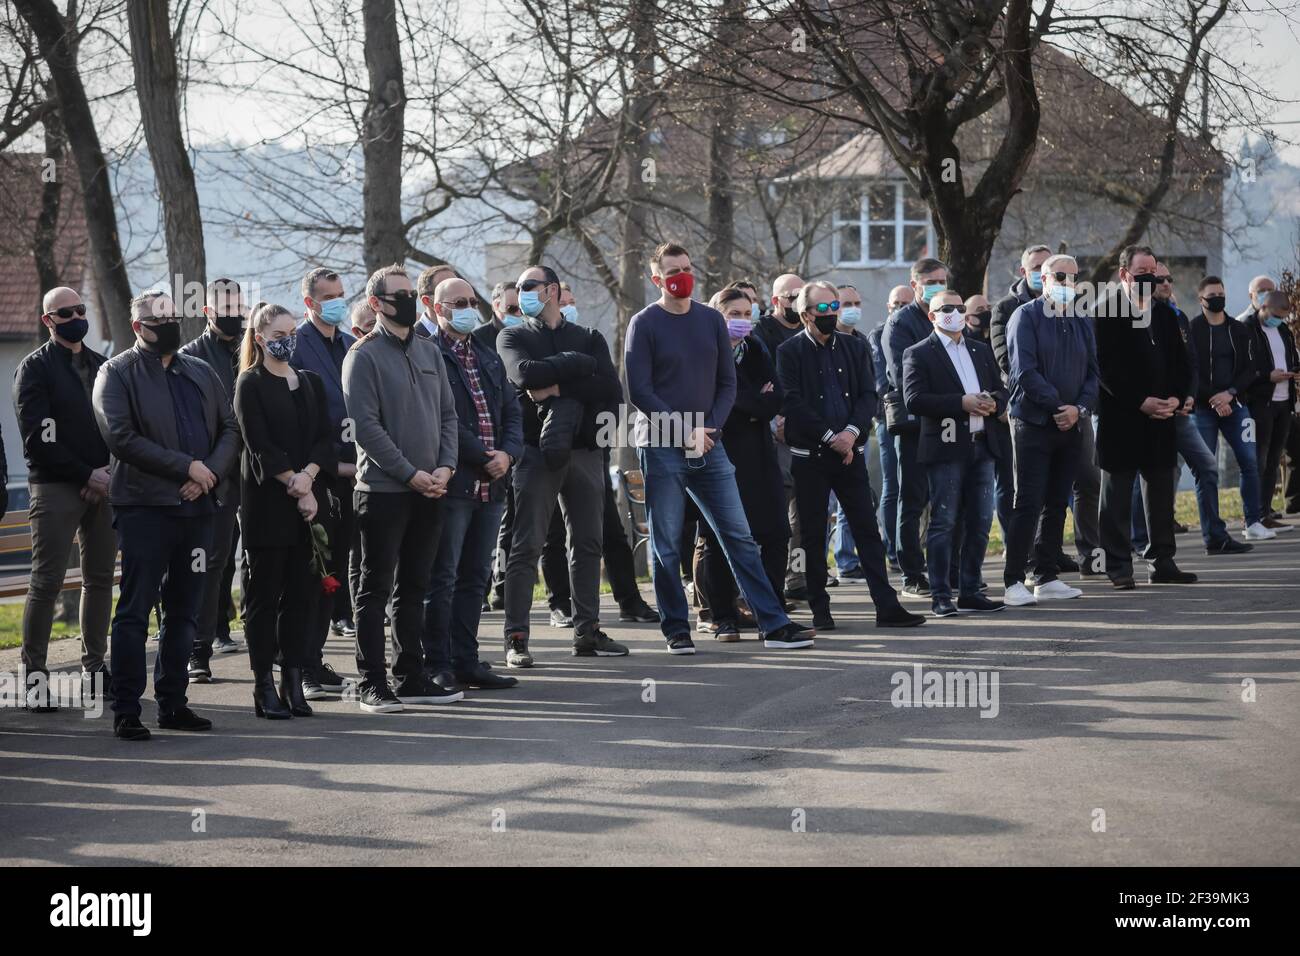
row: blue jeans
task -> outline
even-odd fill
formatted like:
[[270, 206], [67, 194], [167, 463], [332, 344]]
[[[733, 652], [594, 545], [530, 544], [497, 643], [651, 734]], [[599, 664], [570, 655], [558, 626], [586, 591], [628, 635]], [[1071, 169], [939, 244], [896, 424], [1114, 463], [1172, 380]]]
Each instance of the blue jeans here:
[[889, 435], [884, 422], [880, 420], [876, 427], [881, 463], [881, 492], [878, 510], [877, 522], [887, 557], [891, 562], [896, 561], [896, 547], [899, 489], [898, 462], [893, 437]]
[[691, 497], [718, 540], [735, 579], [745, 597], [763, 634], [777, 630], [790, 622], [779, 599], [772, 589], [745, 516], [735, 481], [735, 470], [720, 442], [703, 457], [701, 467], [688, 466], [683, 448], [645, 447], [637, 449], [643, 475], [650, 548], [653, 558], [652, 574], [663, 634], [667, 637], [689, 633], [688, 608], [680, 576], [681, 558], [679, 550], [687, 493]]
[[1246, 423], [1252, 419], [1247, 408], [1239, 403], [1234, 403], [1232, 414], [1222, 418], [1211, 409], [1197, 409], [1194, 413], [1195, 423], [1201, 437], [1211, 455], [1217, 459], [1218, 435], [1222, 433], [1232, 450], [1238, 464], [1240, 475], [1240, 489], [1246, 526], [1261, 521], [1265, 513], [1262, 499], [1257, 450], [1259, 444], [1245, 439]]
[[[1208, 547], [1225, 541], [1228, 536], [1226, 525], [1219, 515], [1218, 488], [1218, 468], [1216, 455], [1212, 453], [1191, 416], [1181, 417], [1175, 419], [1177, 449], [1194, 477], [1200, 527], [1204, 544]], [[1139, 481], [1134, 485], [1132, 529], [1134, 547], [1141, 552], [1149, 543]]]
[[140, 716], [140, 700], [147, 686], [146, 645], [149, 619], [160, 590], [163, 617], [154, 669], [154, 691], [160, 713], [172, 713], [187, 705], [188, 661], [194, 642], [205, 577], [204, 568], [195, 566], [196, 551], [211, 557], [214, 516], [178, 517], [169, 508], [145, 507], [122, 507], [115, 510], [114, 524], [122, 557], [121, 593], [112, 624], [110, 641], [112, 709], [117, 716]]
[[931, 508], [926, 547], [932, 602], [951, 600], [954, 539], [960, 542], [958, 589], [960, 597], [972, 597], [978, 594], [994, 509], [994, 487], [995, 461], [984, 440], [974, 440], [966, 457], [951, 461], [931, 463], [926, 466]]
[[826, 544], [830, 547], [832, 535], [834, 535], [834, 559], [836, 567], [841, 574], [859, 567], [855, 543], [844, 508], [832, 493], [831, 498], [831, 512], [835, 518], [834, 523], [828, 527]]
[[443, 529], [431, 572], [429, 589], [424, 602], [422, 643], [425, 668], [433, 674], [449, 671], [456, 675], [469, 675], [479, 666], [477, 634], [505, 501], [483, 502], [476, 499], [443, 497]]

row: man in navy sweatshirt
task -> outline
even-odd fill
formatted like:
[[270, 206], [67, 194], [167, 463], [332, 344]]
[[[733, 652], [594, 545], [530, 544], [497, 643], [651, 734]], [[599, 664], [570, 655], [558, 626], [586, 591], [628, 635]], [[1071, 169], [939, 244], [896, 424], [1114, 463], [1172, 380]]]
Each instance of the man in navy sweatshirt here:
[[719, 312], [691, 299], [694, 281], [689, 253], [680, 245], [665, 243], [657, 247], [650, 261], [653, 283], [662, 290], [661, 298], [630, 318], [624, 359], [630, 399], [638, 411], [635, 438], [644, 479], [654, 582], [661, 624], [671, 654], [694, 654], [685, 596], [678, 573], [680, 540], [687, 492], [713, 529], [769, 647], [796, 648], [812, 646], [814, 632], [790, 622], [765, 573], [740, 500], [733, 466], [717, 437], [730, 412], [736, 392], [734, 360], [726, 325]]

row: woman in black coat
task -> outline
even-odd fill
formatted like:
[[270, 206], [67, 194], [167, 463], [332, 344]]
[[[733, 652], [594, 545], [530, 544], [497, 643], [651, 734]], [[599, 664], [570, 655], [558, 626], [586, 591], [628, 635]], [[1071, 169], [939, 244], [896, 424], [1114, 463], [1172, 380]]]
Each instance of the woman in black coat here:
[[[332, 473], [336, 466], [323, 382], [314, 372], [293, 369], [289, 364], [296, 342], [295, 317], [284, 307], [262, 303], [253, 310], [242, 346], [240, 374], [235, 384], [234, 409], [243, 437], [240, 531], [248, 569], [245, 603], [245, 635], [254, 677], [254, 701], [256, 716], [277, 719], [312, 715], [301, 688], [306, 653], [308, 611], [323, 583], [312, 568], [311, 523], [328, 498], [318, 479], [322, 472]], [[278, 695], [271, 670], [278, 654], [282, 668]]]
[[[781, 408], [782, 396], [772, 360], [760, 340], [751, 335], [751, 300], [741, 289], [729, 288], [717, 294], [709, 305], [721, 311], [727, 323], [736, 363], [736, 399], [722, 430], [721, 440], [735, 469], [735, 478], [744, 511], [774, 593], [783, 594], [789, 536], [784, 486], [770, 424]], [[695, 580], [697, 600], [710, 621], [704, 628], [722, 641], [738, 641], [737, 587], [725, 557], [708, 523], [701, 520]]]

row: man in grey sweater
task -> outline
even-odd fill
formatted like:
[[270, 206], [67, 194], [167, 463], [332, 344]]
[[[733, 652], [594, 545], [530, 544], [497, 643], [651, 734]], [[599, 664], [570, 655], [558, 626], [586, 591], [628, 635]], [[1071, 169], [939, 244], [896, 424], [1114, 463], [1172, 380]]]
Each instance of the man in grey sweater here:
[[[430, 340], [412, 333], [417, 316], [417, 298], [409, 277], [400, 265], [392, 265], [376, 271], [367, 282], [367, 300], [377, 319], [374, 329], [354, 345], [343, 361], [342, 380], [348, 418], [343, 426], [353, 428], [358, 457], [354, 504], [360, 539], [358, 592], [354, 595], [360, 709], [368, 714], [401, 711], [403, 703], [445, 703], [461, 699], [463, 692], [445, 693], [425, 675], [421, 641], [423, 604], [443, 522], [440, 501], [457, 464], [458, 434], [454, 401], [441, 352]], [[384, 619], [390, 595], [393, 603], [394, 689], [389, 686], [385, 665]]]

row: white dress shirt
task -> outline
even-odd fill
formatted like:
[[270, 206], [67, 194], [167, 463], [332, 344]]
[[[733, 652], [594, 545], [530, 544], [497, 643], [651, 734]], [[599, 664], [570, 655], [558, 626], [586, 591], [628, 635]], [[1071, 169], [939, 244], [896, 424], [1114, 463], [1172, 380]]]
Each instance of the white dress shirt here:
[[[966, 394], [979, 394], [981, 390], [976, 370], [963, 338], [954, 339], [944, 335], [944, 348], [962, 384]], [[984, 428], [983, 417], [975, 414], [970, 414], [970, 430], [972, 434]]]
[[[1278, 329], [1264, 324], [1264, 332], [1269, 344], [1273, 360], [1274, 370], [1287, 370], [1285, 348], [1282, 338]], [[1288, 397], [1288, 383], [1285, 379], [1276, 383], [1271, 397], [1272, 401], [1286, 401]]]

